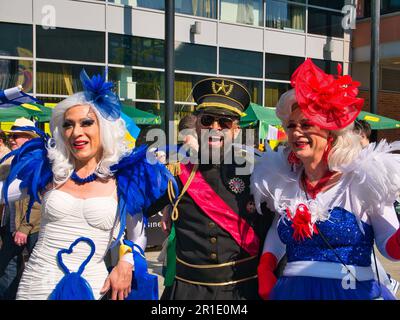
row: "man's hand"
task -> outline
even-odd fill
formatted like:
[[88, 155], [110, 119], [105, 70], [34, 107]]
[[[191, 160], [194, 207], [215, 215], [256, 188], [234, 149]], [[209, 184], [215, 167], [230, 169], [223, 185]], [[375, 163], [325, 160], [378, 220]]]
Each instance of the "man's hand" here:
[[133, 266], [129, 263], [125, 261], [120, 260], [115, 268], [114, 267], [110, 274], [107, 278], [101, 291], [102, 294], [107, 292], [111, 287], [112, 293], [111, 300], [124, 300], [129, 294], [131, 290], [132, 274]]
[[162, 211], [161, 226], [162, 231], [166, 234], [169, 235], [169, 234], [171, 230], [171, 226], [172, 224], [170, 212], [171, 208], [171, 205], [166, 205], [168, 206], [164, 207]]
[[27, 244], [27, 235], [19, 231], [16, 231], [14, 235], [14, 241], [17, 246], [22, 246]]

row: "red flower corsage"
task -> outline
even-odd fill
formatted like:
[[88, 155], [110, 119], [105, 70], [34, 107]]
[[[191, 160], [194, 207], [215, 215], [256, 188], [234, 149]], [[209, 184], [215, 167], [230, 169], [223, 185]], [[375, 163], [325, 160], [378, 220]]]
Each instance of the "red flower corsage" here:
[[325, 73], [312, 62], [311, 59], [308, 59], [296, 69], [291, 78], [291, 84], [295, 89], [297, 102], [303, 113], [312, 123], [324, 129], [331, 130], [337, 130], [345, 127], [354, 121], [360, 112], [364, 102], [363, 98], [357, 98], [359, 82], [353, 80], [349, 75], [341, 76], [342, 68], [338, 63], [338, 73], [337, 77]]
[[312, 238], [313, 234], [318, 234], [318, 231], [315, 225], [311, 221], [311, 214], [308, 208], [305, 204], [299, 204], [296, 210], [296, 214], [293, 218], [291, 214], [289, 208], [286, 208], [287, 217], [288, 216], [292, 222], [292, 227], [294, 231], [293, 238], [297, 241], [303, 241], [307, 238]]

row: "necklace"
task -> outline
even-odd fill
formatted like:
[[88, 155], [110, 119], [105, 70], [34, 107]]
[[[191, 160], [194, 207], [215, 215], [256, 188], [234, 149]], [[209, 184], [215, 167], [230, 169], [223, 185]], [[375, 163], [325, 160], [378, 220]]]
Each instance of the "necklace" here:
[[312, 199], [315, 199], [317, 195], [327, 183], [331, 177], [336, 173], [334, 172], [329, 171], [317, 182], [318, 183], [314, 186], [313, 187], [307, 178], [304, 171], [303, 172], [302, 177], [303, 185], [305, 193], [310, 195]]
[[77, 174], [75, 170], [74, 170], [70, 178], [75, 182], [78, 184], [83, 184], [94, 181], [97, 179], [97, 175], [94, 173], [93, 173], [88, 176], [84, 178], [80, 178]]

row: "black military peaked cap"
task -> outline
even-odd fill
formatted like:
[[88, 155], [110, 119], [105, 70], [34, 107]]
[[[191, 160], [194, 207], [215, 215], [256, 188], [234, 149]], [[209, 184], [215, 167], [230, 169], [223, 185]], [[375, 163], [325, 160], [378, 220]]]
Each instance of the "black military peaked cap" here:
[[193, 97], [198, 106], [197, 107], [197, 111], [203, 111], [217, 114], [241, 117], [245, 115], [244, 111], [248, 106], [250, 102], [250, 95], [247, 89], [240, 83], [236, 81], [224, 78], [207, 78], [196, 83], [193, 89]]

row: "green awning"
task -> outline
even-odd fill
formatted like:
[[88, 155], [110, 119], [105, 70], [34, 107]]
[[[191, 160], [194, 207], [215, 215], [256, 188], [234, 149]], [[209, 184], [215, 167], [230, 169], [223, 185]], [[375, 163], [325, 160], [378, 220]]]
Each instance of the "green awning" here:
[[24, 117], [28, 119], [33, 119], [40, 122], [45, 122], [49, 121], [51, 117], [52, 109], [39, 104], [33, 103], [28, 104], [32, 105], [35, 110], [25, 107], [21, 106], [17, 106], [5, 109], [0, 109], [0, 122], [14, 122], [17, 118]]
[[[35, 110], [25, 107], [21, 106], [17, 106], [5, 109], [0, 109], [0, 122], [14, 122], [16, 118], [24, 117], [30, 119], [34, 119], [39, 122], [46, 122], [50, 121], [52, 112], [52, 108], [41, 105], [35, 103], [31, 103]], [[136, 124], [143, 125], [156, 125], [161, 123], [161, 117], [153, 114], [136, 108], [132, 106], [126, 105], [122, 105], [122, 111], [128, 116], [134, 120]]]
[[362, 110], [357, 118], [357, 119], [361, 120], [365, 120], [371, 125], [371, 129], [375, 130], [388, 129], [396, 129], [400, 128], [400, 121], [375, 114], [363, 111]]
[[[251, 103], [249, 107], [245, 110], [246, 116], [243, 117], [240, 122], [242, 127], [246, 127], [254, 124], [258, 121], [261, 121], [261, 126], [272, 125], [281, 125], [280, 119], [276, 116], [275, 112], [275, 108], [265, 107], [261, 106], [257, 104]], [[362, 110], [357, 118], [361, 120], [366, 120], [371, 126], [372, 130], [393, 129], [400, 128], [400, 121], [379, 115], [363, 111]]]
[[250, 106], [244, 111], [246, 114], [240, 121], [242, 127], [246, 127], [251, 125], [258, 121], [262, 121], [266, 125], [280, 125], [281, 123], [280, 119], [276, 116], [275, 112], [275, 108], [265, 107], [254, 103], [250, 103]]

